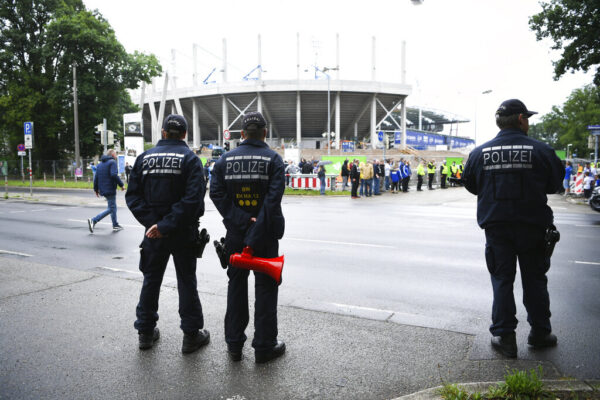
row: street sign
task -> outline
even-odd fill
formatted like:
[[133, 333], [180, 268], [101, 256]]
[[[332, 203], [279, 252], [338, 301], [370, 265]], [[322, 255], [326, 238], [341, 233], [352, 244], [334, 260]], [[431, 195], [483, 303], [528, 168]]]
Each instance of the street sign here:
[[26, 156], [26, 151], [24, 150], [22, 151], [18, 151], [18, 156]]
[[379, 131], [378, 134], [378, 139], [380, 142], [383, 141], [384, 136], [384, 132], [383, 131]]
[[17, 146], [17, 150], [20, 152], [24, 152], [25, 150], [25, 146], [24, 144], [20, 144]]
[[34, 123], [32, 122], [24, 122], [24, 135], [25, 149], [29, 149], [33, 148], [33, 139]]
[[231, 134], [229, 130], [224, 130], [224, 139], [226, 140], [230, 140], [231, 138]]

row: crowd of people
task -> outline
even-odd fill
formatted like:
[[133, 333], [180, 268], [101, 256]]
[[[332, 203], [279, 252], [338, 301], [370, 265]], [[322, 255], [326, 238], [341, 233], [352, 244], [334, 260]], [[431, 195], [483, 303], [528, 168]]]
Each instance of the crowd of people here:
[[567, 161], [565, 167], [565, 175], [563, 183], [563, 186], [565, 190], [564, 194], [567, 195], [571, 194], [571, 190], [576, 184], [576, 176], [579, 174], [583, 174], [583, 195], [586, 200], [590, 198], [594, 188], [600, 185], [600, 172], [597, 164], [593, 163], [578, 164], [576, 170], [574, 170], [571, 161]]
[[[415, 174], [417, 179], [416, 190], [422, 191], [425, 184], [429, 190], [434, 190], [434, 181], [438, 166], [434, 160], [427, 161], [423, 159], [417, 161], [416, 171], [412, 170], [411, 161], [403, 158], [398, 160], [388, 159], [365, 161], [345, 159], [341, 167], [341, 191], [351, 190], [351, 198], [355, 199], [363, 197], [378, 196], [387, 191], [394, 194], [402, 192], [409, 192], [409, 183]], [[322, 162], [302, 158], [298, 165], [291, 160], [287, 161], [285, 169], [287, 186], [291, 186], [291, 177], [298, 174], [316, 174], [321, 183], [321, 194], [325, 194], [325, 185], [326, 169]], [[460, 180], [464, 167], [462, 163], [458, 164], [454, 162], [449, 167], [444, 160], [439, 166], [440, 188], [445, 189], [449, 186], [460, 185]]]

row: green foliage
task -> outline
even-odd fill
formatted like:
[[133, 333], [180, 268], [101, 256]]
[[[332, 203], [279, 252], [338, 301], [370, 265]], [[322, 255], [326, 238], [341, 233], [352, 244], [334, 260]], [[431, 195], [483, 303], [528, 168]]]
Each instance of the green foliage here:
[[592, 85], [587, 86], [573, 91], [565, 103], [561, 106], [554, 106], [551, 112], [542, 117], [542, 122], [531, 126], [528, 134], [533, 137], [548, 143], [556, 149], [566, 149], [568, 144], [572, 144], [571, 152], [583, 157], [587, 152], [587, 144], [589, 133], [587, 129], [588, 125], [600, 124], [600, 88]]
[[519, 396], [527, 396], [530, 398], [537, 398], [542, 396], [545, 392], [543, 389], [543, 383], [541, 380], [543, 376], [543, 371], [541, 366], [540, 365], [537, 370], [532, 368], [529, 372], [514, 369], [505, 375], [505, 384], [507, 393], [508, 393], [514, 397]]
[[93, 127], [107, 118], [108, 128], [117, 132], [122, 132], [122, 113], [135, 111], [137, 107], [132, 103], [127, 90], [137, 88], [139, 80], [149, 82], [151, 78], [161, 73], [161, 68], [155, 56], [138, 53], [128, 54], [118, 41], [112, 28], [99, 12], [87, 10], [81, 0], [3, 0], [0, 6], [0, 110], [0, 153], [14, 154], [18, 143], [23, 142], [23, 121], [34, 121], [34, 159], [52, 159], [72, 157], [74, 151], [73, 102], [73, 65], [77, 65], [77, 75], [80, 145], [82, 158], [99, 154], [100, 145], [94, 142]]
[[[531, 17], [529, 21], [530, 28], [535, 32], [537, 40], [548, 38], [554, 41], [553, 49], [562, 51], [561, 58], [553, 63], [555, 72], [555, 79], [559, 78], [568, 71], [581, 70], [586, 72], [593, 67], [597, 67], [600, 63], [600, 2], [596, 0], [552, 0], [541, 2], [542, 12]], [[600, 69], [596, 68], [594, 84], [600, 87]]]
[[471, 394], [462, 387], [458, 385], [454, 384], [446, 384], [438, 390], [437, 394], [441, 396], [444, 400], [480, 400], [484, 397], [478, 392]]
[[485, 395], [486, 399], [503, 399], [507, 397], [508, 395], [506, 385], [502, 384], [503, 385], [498, 385], [490, 386], [487, 391]]

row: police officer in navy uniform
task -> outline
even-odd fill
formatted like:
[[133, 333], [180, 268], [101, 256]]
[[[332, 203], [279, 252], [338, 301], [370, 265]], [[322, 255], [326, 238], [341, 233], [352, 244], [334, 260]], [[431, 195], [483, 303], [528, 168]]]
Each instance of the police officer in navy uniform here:
[[501, 129], [495, 138], [472, 151], [465, 166], [463, 178], [467, 190], [478, 196], [477, 219], [486, 236], [485, 258], [490, 275], [493, 289], [492, 324], [489, 329], [492, 335], [491, 343], [493, 348], [508, 357], [517, 357], [517, 349], [515, 331], [517, 324], [513, 287], [518, 259], [523, 289], [523, 300], [531, 328], [527, 343], [535, 348], [555, 346], [558, 340], [552, 332], [550, 320], [550, 305], [546, 274], [550, 266], [550, 257], [545, 250], [545, 234], [547, 229], [553, 226], [553, 212], [547, 204], [547, 195], [560, 191], [563, 175], [562, 164], [550, 146], [527, 136], [529, 125], [528, 118], [537, 112], [529, 111], [517, 98], [502, 102], [496, 113], [496, 124]]
[[184, 140], [187, 133], [187, 122], [182, 115], [169, 115], [164, 120], [161, 139], [155, 147], [138, 156], [131, 172], [126, 198], [127, 205], [137, 220], [145, 227], [146, 231], [140, 249], [140, 262], [139, 267], [144, 276], [139, 302], [136, 309], [137, 320], [134, 325], [139, 333], [139, 349], [149, 349], [159, 337], [159, 331], [156, 325], [158, 318], [158, 303], [161, 283], [170, 256], [172, 254], [176, 272], [179, 301], [180, 327], [184, 333], [182, 348], [182, 353], [192, 353], [209, 342], [210, 334], [204, 327], [203, 313], [197, 290], [195, 243], [198, 237], [199, 218], [204, 214], [205, 183], [202, 162], [189, 148]]
[[[282, 238], [285, 225], [281, 207], [281, 202], [285, 187], [285, 176], [283, 159], [264, 142], [267, 132], [266, 121], [260, 112], [249, 112], [242, 119], [241, 145], [225, 154], [213, 166], [210, 188], [210, 197], [223, 218], [223, 222], [227, 230], [225, 246], [228, 255], [242, 252], [245, 246], [252, 248], [254, 256], [270, 258], [278, 257], [278, 240]], [[277, 309], [278, 283], [265, 273], [255, 272], [255, 308], [254, 323], [255, 329], [252, 345], [255, 350], [255, 362], [260, 363], [266, 362], [282, 355], [285, 351], [285, 344], [277, 339]], [[249, 275], [249, 270], [236, 268], [230, 265], [227, 272], [229, 278], [225, 324], [225, 338], [227, 343], [229, 357], [234, 361], [241, 361], [243, 347], [246, 340], [245, 330], [249, 321], [247, 280]]]

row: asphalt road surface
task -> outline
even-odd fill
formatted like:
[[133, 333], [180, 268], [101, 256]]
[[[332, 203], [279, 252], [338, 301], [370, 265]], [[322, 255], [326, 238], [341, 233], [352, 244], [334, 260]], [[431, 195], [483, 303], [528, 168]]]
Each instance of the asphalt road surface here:
[[[491, 311], [491, 286], [484, 259], [484, 234], [475, 221], [475, 198], [459, 187], [447, 190], [414, 192], [354, 200], [344, 197], [285, 197], [283, 206], [286, 219], [286, 232], [279, 249], [286, 257], [279, 303], [300, 308], [352, 315], [379, 320], [467, 333], [476, 335], [470, 358], [474, 360], [498, 357], [490, 350], [488, 329]], [[552, 361], [564, 375], [582, 379], [597, 378], [600, 370], [600, 262], [600, 213], [595, 213], [586, 206], [567, 203], [563, 197], [556, 195], [549, 198], [561, 237], [554, 254], [549, 276], [553, 328], [559, 339], [559, 347], [541, 352], [519, 347], [519, 358]], [[100, 222], [92, 235], [88, 230], [86, 220], [103, 210], [100, 205], [77, 206], [67, 198], [80, 191], [57, 191], [66, 195], [62, 205], [11, 200], [0, 202], [0, 253], [29, 258], [34, 262], [76, 269], [138, 275], [138, 247], [144, 231], [125, 207], [118, 207], [118, 220], [125, 230], [113, 234], [109, 217]], [[198, 262], [198, 280], [200, 293], [226, 293], [227, 279], [212, 248], [207, 246], [204, 258]], [[214, 239], [225, 235], [220, 216], [207, 196], [207, 209], [201, 223]], [[524, 343], [529, 330], [522, 301], [520, 281], [517, 277], [515, 289], [520, 324], [517, 330], [519, 343]], [[168, 268], [166, 278], [175, 281], [174, 268]], [[118, 197], [122, 205], [123, 193], [119, 192]]]

